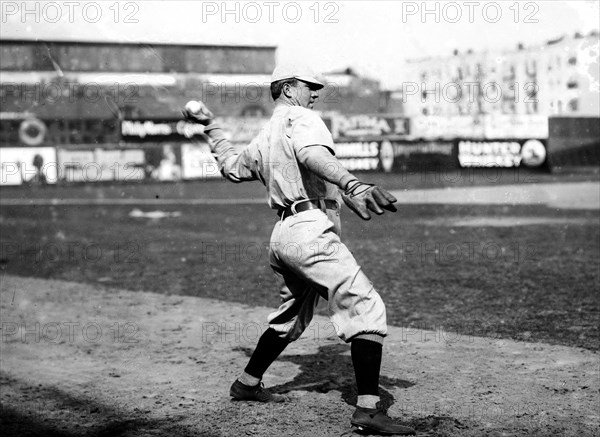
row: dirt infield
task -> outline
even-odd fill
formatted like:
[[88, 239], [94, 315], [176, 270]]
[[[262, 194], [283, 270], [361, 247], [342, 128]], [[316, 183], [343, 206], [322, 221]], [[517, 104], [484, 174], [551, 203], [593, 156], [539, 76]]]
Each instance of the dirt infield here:
[[[202, 298], [127, 291], [61, 281], [4, 276], [1, 287], [2, 345], [2, 427], [4, 435], [91, 436], [167, 436], [353, 436], [349, 421], [355, 396], [348, 346], [336, 339], [328, 319], [318, 316], [304, 336], [284, 353], [264, 378], [266, 385], [288, 394], [291, 403], [279, 405], [254, 405], [229, 400], [228, 389], [263, 329], [268, 308]], [[391, 415], [417, 427], [423, 436], [597, 436], [599, 391], [598, 354], [585, 349], [476, 337], [467, 332], [457, 333], [392, 327], [386, 342], [381, 384], [383, 397]]]

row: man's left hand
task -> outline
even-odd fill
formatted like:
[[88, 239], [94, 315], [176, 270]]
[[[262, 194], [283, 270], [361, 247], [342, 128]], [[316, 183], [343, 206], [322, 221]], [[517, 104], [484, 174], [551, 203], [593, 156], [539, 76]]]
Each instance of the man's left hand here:
[[368, 184], [355, 180], [348, 183], [348, 186], [342, 197], [347, 206], [355, 212], [360, 217], [364, 220], [371, 220], [370, 210], [379, 215], [384, 214], [384, 209], [393, 212], [397, 211], [396, 207], [392, 204], [398, 200], [384, 189], [375, 185]]

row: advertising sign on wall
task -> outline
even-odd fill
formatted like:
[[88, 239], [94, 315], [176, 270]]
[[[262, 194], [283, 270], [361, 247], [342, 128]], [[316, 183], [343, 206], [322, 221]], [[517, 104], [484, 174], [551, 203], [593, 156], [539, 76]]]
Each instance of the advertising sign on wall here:
[[534, 138], [539, 139], [548, 139], [548, 117], [539, 115], [517, 114], [488, 114], [476, 117], [472, 116], [419, 116], [411, 118], [410, 125], [410, 137], [427, 140], [436, 139], [459, 139], [463, 138], [478, 139], [513, 139], [518, 140]]
[[370, 142], [358, 142], [340, 143], [336, 144], [336, 155], [344, 167], [350, 171], [357, 170], [377, 170], [379, 163], [379, 144], [375, 141]]
[[417, 116], [410, 119], [410, 137], [426, 140], [464, 138], [484, 138], [484, 128], [483, 124], [472, 116]]
[[529, 140], [515, 140], [493, 141], [465, 140], [458, 141], [458, 159], [460, 167], [503, 167], [507, 168], [524, 166], [531, 167], [540, 167], [546, 162], [546, 149], [545, 145], [542, 141], [535, 139]]
[[182, 167], [182, 175], [183, 179], [194, 179], [217, 178], [222, 177], [216, 161], [213, 156], [208, 145], [204, 143], [185, 143], [181, 145]]
[[334, 113], [332, 114], [324, 114], [323, 119], [332, 134], [334, 140], [341, 139], [360, 139], [366, 137], [374, 137], [407, 135], [409, 126], [407, 118], [384, 115], [346, 115]]
[[59, 179], [68, 182], [132, 181], [148, 180], [167, 181], [176, 181], [182, 179], [182, 165], [180, 148], [178, 144], [160, 143], [162, 144], [148, 144], [142, 149], [102, 149], [84, 150], [58, 149], [59, 171]]
[[549, 135], [549, 130], [548, 117], [543, 115], [511, 114], [491, 114], [483, 117], [485, 138], [490, 139], [524, 139], [528, 138], [543, 139], [547, 139]]
[[411, 143], [407, 142], [394, 142], [394, 155], [397, 157], [402, 157], [407, 158], [420, 155], [433, 155], [452, 156], [454, 147], [452, 142], [433, 141], [423, 142], [415, 142]]
[[3, 147], [0, 151], [0, 185], [16, 185], [27, 184], [36, 185], [55, 184], [57, 181], [58, 170], [56, 152], [53, 147]]
[[144, 180], [146, 161], [144, 150], [136, 149], [107, 150], [98, 148], [91, 150], [58, 149], [58, 159], [60, 171], [60, 180], [67, 182], [87, 182]]
[[149, 141], [153, 142], [192, 138], [196, 135], [201, 135], [204, 131], [204, 126], [200, 124], [190, 123], [183, 120], [170, 120], [166, 121], [154, 120], [123, 120], [121, 123], [121, 135], [124, 140], [130, 142], [142, 142]]
[[[121, 123], [121, 135], [123, 140], [129, 142], [185, 141], [197, 137], [202, 136], [204, 131], [204, 126], [200, 124], [192, 123], [182, 120], [123, 120]], [[231, 117], [217, 118], [216, 120], [222, 128], [227, 138], [233, 142], [240, 143], [246, 143], [251, 141], [259, 132], [262, 127], [268, 119], [248, 117], [249, 118]]]
[[456, 156], [454, 143], [450, 141], [433, 140], [429, 141], [418, 141], [414, 142], [404, 141], [397, 141], [393, 143], [394, 154], [395, 158], [395, 169], [403, 171], [407, 170], [418, 171], [432, 171], [430, 170], [437, 167], [444, 168], [456, 168]]
[[182, 164], [181, 143], [161, 143], [148, 145], [144, 146], [144, 156], [145, 162], [144, 173], [145, 179], [164, 181], [177, 181], [182, 179]]
[[336, 156], [345, 168], [351, 171], [370, 171], [381, 170], [385, 172], [390, 172], [394, 164], [394, 149], [391, 142], [386, 139], [381, 141], [361, 141], [336, 143]]

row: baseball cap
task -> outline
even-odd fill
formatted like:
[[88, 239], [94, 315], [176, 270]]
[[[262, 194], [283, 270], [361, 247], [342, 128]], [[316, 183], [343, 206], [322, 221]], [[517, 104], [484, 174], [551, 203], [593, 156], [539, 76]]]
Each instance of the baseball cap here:
[[289, 64], [280, 64], [274, 70], [271, 79], [271, 83], [286, 79], [290, 79], [294, 78], [311, 84], [317, 85], [319, 89], [324, 87], [324, 84], [320, 81], [316, 79], [316, 74], [308, 67]]

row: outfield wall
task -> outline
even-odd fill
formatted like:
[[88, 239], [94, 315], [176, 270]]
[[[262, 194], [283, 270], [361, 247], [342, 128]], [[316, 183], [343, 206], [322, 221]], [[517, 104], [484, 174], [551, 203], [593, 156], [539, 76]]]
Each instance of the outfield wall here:
[[[221, 178], [201, 126], [176, 119], [88, 120], [83, 122], [14, 117], [2, 120], [0, 156], [1, 165], [0, 180], [1, 185], [73, 183], [119, 181], [172, 181], [215, 178]], [[350, 171], [403, 172], [427, 172], [476, 167], [487, 167], [513, 169], [524, 167], [544, 171], [574, 143], [570, 138], [580, 130], [574, 128], [558, 130], [560, 135], [549, 140], [548, 120], [540, 117], [493, 116], [476, 118], [470, 117], [418, 117], [409, 119], [398, 115], [369, 115], [347, 116], [336, 114], [321, 114], [336, 143], [336, 155]], [[241, 146], [250, 142], [265, 122], [265, 118], [231, 118], [219, 119], [231, 141]], [[598, 133], [590, 127], [577, 143], [597, 152]], [[548, 150], [556, 154], [548, 158]]]
[[577, 118], [569, 117], [557, 117], [551, 118], [549, 124], [550, 134], [548, 147], [549, 155], [549, 161], [551, 169], [559, 169], [564, 167], [583, 166], [589, 166], [600, 167], [600, 118], [592, 117], [581, 117]]

